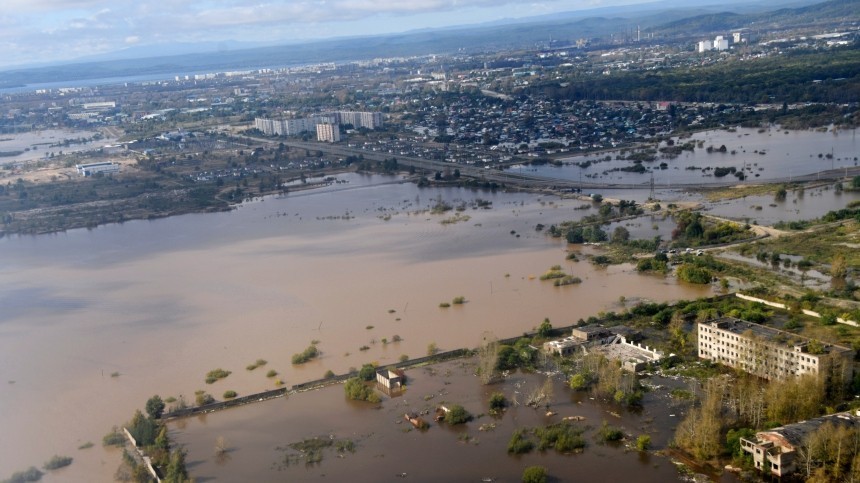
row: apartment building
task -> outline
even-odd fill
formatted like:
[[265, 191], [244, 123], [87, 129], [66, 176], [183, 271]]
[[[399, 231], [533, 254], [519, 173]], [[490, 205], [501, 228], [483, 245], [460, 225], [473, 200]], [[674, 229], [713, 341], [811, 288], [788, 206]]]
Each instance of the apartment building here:
[[808, 374], [816, 376], [830, 376], [847, 383], [851, 379], [853, 351], [845, 347], [823, 343], [791, 333], [730, 317], [724, 317], [697, 324], [698, 342], [698, 353], [700, 358], [710, 360], [767, 379], [784, 379]]

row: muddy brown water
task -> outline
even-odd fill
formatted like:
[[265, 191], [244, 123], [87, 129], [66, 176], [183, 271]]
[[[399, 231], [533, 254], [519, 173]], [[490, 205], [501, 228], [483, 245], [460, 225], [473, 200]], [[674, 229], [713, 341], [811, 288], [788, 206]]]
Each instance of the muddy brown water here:
[[[346, 400], [341, 384], [247, 407], [191, 418], [171, 424], [171, 437], [189, 449], [188, 464], [198, 481], [347, 481], [399, 481], [405, 473], [405, 481], [519, 481], [525, 466], [544, 465], [557, 481], [678, 481], [679, 471], [668, 458], [630, 448], [639, 434], [650, 434], [654, 450], [664, 449], [685, 412], [688, 404], [669, 399], [667, 389], [647, 393], [644, 408], [633, 412], [610, 402], [594, 400], [588, 393], [574, 392], [556, 379], [550, 408], [557, 415], [546, 417], [546, 410], [513, 405], [500, 417], [486, 415], [490, 394], [501, 391], [510, 401], [524, 402], [527, 394], [544, 383], [545, 375], [513, 373], [502, 382], [482, 387], [475, 375], [475, 359], [466, 359], [408, 371], [409, 383], [403, 395], [384, 399], [380, 406]], [[582, 430], [588, 446], [579, 454], [560, 454], [552, 450], [509, 456], [506, 448], [514, 430], [560, 422], [566, 416], [581, 416], [585, 421], [572, 423]], [[356, 452], [339, 454], [333, 449], [325, 450], [320, 463], [308, 464], [302, 459], [285, 462], [285, 455], [301, 455], [287, 445], [315, 437], [334, 440], [350, 439], [356, 444]], [[461, 404], [477, 418], [467, 424], [455, 426], [432, 422], [432, 412], [438, 404]], [[602, 444], [595, 434], [604, 421], [624, 431], [627, 443]], [[409, 411], [430, 411], [431, 428], [425, 431], [414, 430], [402, 417]], [[219, 437], [226, 441], [227, 455], [216, 456], [214, 448]], [[685, 387], [683, 382], [658, 378], [655, 382]]]
[[[629, 265], [598, 269], [585, 262], [565, 262], [565, 245], [534, 230], [536, 224], [577, 218], [588, 211], [571, 209], [582, 202], [565, 202], [523, 194], [490, 193], [456, 189], [420, 189], [392, 178], [348, 175], [345, 183], [316, 191], [252, 202], [228, 213], [190, 215], [39, 236], [0, 238], [0, 426], [8, 437], [0, 438], [0, 478], [33, 465], [40, 466], [54, 454], [74, 456], [74, 464], [55, 475], [63, 481], [109, 480], [119, 461], [119, 453], [100, 448], [101, 437], [114, 425], [126, 421], [153, 394], [193, 399], [194, 390], [205, 389], [219, 399], [227, 389], [243, 394], [274, 388], [274, 380], [264, 376], [272, 368], [287, 385], [321, 377], [328, 370], [340, 373], [369, 361], [392, 363], [402, 355], [423, 356], [432, 341], [442, 350], [477, 345], [486, 330], [504, 338], [532, 329], [547, 316], [555, 325], [567, 325], [603, 310], [616, 310], [619, 296], [665, 301], [711, 295], [711, 288], [680, 284], [673, 279], [639, 276]], [[480, 198], [494, 202], [492, 210], [465, 209], [470, 221], [444, 225], [439, 220], [449, 216], [415, 212], [441, 200], [455, 203]], [[584, 281], [581, 285], [557, 288], [533, 278], [557, 263]], [[319, 340], [323, 357], [302, 366], [291, 366], [290, 358], [314, 340]], [[208, 386], [203, 382], [206, 372], [219, 367], [233, 372], [228, 378]], [[463, 295], [468, 303], [442, 310], [438, 304]], [[266, 367], [248, 372], [245, 367], [260, 357], [269, 361]], [[384, 345], [381, 341], [397, 334], [404, 340]], [[342, 400], [336, 398], [331, 407], [345, 409]], [[94, 448], [77, 450], [85, 442], [95, 442]]]

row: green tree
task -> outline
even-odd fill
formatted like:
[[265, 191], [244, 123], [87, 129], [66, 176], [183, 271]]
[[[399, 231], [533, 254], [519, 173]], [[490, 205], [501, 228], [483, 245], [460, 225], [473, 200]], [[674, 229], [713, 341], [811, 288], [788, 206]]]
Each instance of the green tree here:
[[629, 240], [630, 236], [629, 230], [622, 226], [619, 226], [614, 229], [612, 237], [612, 241], [617, 243], [620, 242], [625, 242]]
[[452, 425], [462, 424], [467, 422], [473, 419], [471, 415], [462, 405], [456, 404], [451, 406], [445, 416], [445, 422]]
[[165, 477], [162, 481], [166, 483], [184, 483], [190, 481], [185, 464], [186, 452], [183, 448], [178, 448], [171, 453], [169, 462], [165, 471]]
[[523, 473], [522, 478], [523, 483], [547, 483], [547, 469], [542, 466], [531, 466], [526, 468]]
[[151, 418], [156, 419], [160, 418], [165, 408], [165, 404], [159, 395], [156, 395], [147, 400], [145, 407], [147, 413]]
[[550, 336], [552, 331], [552, 326], [549, 319], [545, 318], [538, 328], [537, 333], [540, 337], [546, 338]]

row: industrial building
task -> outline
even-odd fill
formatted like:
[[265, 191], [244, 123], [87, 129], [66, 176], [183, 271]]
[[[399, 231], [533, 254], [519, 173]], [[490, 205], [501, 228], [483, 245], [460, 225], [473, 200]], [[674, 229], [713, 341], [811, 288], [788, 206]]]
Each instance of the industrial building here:
[[99, 163], [77, 164], [75, 166], [79, 174], [86, 177], [94, 175], [97, 173], [112, 174], [120, 171], [120, 165], [112, 162], [97, 162]]

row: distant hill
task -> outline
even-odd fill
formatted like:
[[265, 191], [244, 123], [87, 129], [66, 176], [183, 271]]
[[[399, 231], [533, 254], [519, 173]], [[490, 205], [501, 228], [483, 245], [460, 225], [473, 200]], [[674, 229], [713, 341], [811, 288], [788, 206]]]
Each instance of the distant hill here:
[[782, 8], [777, 10], [759, 13], [739, 14], [732, 12], [724, 12], [701, 15], [677, 20], [663, 24], [654, 30], [661, 34], [691, 35], [751, 27], [763, 28], [769, 25], [781, 24], [796, 25], [811, 24], [825, 20], [854, 19], [860, 19], [860, 0], [831, 0], [820, 3], [794, 8]]
[[[208, 52], [140, 58], [95, 60], [70, 64], [8, 70], [0, 73], [0, 86], [21, 85], [51, 82], [161, 75], [167, 77], [192, 73], [290, 66], [323, 62], [338, 62], [371, 58], [464, 52], [491, 52], [502, 49], [534, 48], [538, 43], [545, 45], [552, 41], [562, 46], [581, 38], [591, 39], [634, 38], [638, 28], [643, 34], [674, 35], [685, 33], [720, 31], [775, 19], [806, 21], [858, 15], [860, 0], [832, 0], [819, 4], [763, 12], [777, 0], [763, 0], [758, 2], [727, 3], [724, 8], [732, 12], [721, 12], [715, 6], [668, 7], [669, 2], [603, 9], [497, 22], [489, 24], [447, 28], [380, 36], [344, 38], [270, 47], [240, 48], [248, 44], [226, 42], [220, 44], [229, 47], [212, 51], [212, 45], [206, 44]], [[129, 56], [145, 55], [146, 49], [127, 52]], [[192, 47], [184, 44], [179, 51], [186, 51]], [[597, 11], [605, 16], [594, 16]]]

